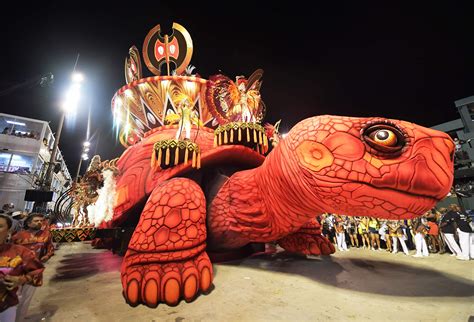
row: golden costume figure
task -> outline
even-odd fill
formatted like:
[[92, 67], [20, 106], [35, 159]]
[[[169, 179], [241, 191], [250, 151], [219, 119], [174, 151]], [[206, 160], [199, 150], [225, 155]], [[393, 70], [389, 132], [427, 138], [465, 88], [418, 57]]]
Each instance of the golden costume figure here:
[[231, 80], [227, 76], [219, 74], [210, 77], [210, 86], [207, 87], [206, 94], [207, 105], [212, 115], [215, 116], [219, 124], [226, 124], [232, 122], [255, 123], [259, 123], [262, 119], [265, 113], [265, 106], [261, 98], [260, 89], [262, 82], [260, 80], [263, 74], [263, 70], [259, 69], [252, 74], [248, 79], [243, 76], [237, 76], [235, 81]]
[[178, 122], [178, 130], [176, 134], [176, 140], [179, 140], [183, 139], [183, 132], [184, 134], [184, 140], [191, 140], [191, 128], [193, 124], [198, 126], [202, 125], [199, 119], [199, 115], [193, 107], [190, 99], [187, 95], [180, 93], [174, 100], [177, 104], [178, 114], [172, 113], [166, 116], [166, 120], [169, 124], [173, 124]]
[[255, 117], [251, 111], [248, 102], [249, 96], [247, 95], [246, 84], [246, 80], [242, 78], [237, 79], [239, 95], [238, 103], [234, 106], [232, 111], [234, 115], [240, 115], [240, 120], [243, 122], [255, 122]]

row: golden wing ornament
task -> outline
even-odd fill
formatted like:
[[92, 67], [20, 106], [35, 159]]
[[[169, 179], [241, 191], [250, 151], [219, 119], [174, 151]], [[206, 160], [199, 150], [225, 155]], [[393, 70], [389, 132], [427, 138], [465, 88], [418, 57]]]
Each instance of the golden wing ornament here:
[[239, 102], [239, 92], [235, 83], [225, 75], [218, 74], [210, 77], [206, 90], [206, 102], [210, 112], [215, 118], [219, 124], [225, 124], [231, 122], [233, 118], [232, 108]]

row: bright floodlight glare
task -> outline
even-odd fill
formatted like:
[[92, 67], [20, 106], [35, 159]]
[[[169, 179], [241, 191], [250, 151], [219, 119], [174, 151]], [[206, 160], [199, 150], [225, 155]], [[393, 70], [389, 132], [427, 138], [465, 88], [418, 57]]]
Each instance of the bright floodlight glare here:
[[119, 109], [122, 105], [122, 101], [120, 97], [116, 97], [114, 101], [114, 110], [117, 109]]
[[87, 160], [89, 157], [87, 153], [83, 153], [81, 156], [83, 160]]
[[124, 131], [125, 135], [129, 136], [128, 135], [130, 132], [131, 128], [130, 123], [127, 122], [124, 127]]
[[83, 143], [84, 147], [89, 147], [90, 146], [90, 142], [88, 141], [86, 141]]
[[72, 75], [72, 79], [74, 83], [80, 83], [84, 80], [84, 76], [80, 73], [73, 73]]
[[84, 152], [87, 152], [85, 153], [89, 152], [89, 147], [85, 147], [84, 150]]
[[75, 113], [80, 97], [80, 84], [75, 83], [71, 85], [71, 86], [66, 94], [66, 99], [63, 105], [64, 110], [68, 113]]
[[288, 134], [289, 133], [284, 133], [280, 136], [282, 136], [282, 138], [286, 138]]

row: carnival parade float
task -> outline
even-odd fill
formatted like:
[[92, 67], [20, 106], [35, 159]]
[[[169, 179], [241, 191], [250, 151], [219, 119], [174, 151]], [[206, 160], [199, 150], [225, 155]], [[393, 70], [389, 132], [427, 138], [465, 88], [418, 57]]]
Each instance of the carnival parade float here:
[[131, 48], [125, 62], [126, 85], [119, 89], [111, 101], [118, 139], [127, 148], [121, 157], [108, 167], [109, 187], [98, 194], [97, 200], [106, 200], [100, 210], [90, 208], [90, 220], [100, 229], [133, 226], [134, 230], [120, 270], [125, 300], [132, 306], [143, 304], [154, 308], [160, 303], [175, 305], [181, 300], [192, 301], [202, 292], [210, 291], [213, 279], [213, 269], [208, 253], [240, 249], [251, 243], [276, 242], [287, 251], [310, 255], [328, 255], [334, 252], [334, 246], [322, 235], [316, 216], [326, 212], [356, 216], [367, 216], [392, 219], [404, 219], [419, 216], [431, 208], [449, 192], [453, 179], [453, 143], [447, 134], [408, 122], [380, 117], [364, 118], [325, 115], [308, 118], [295, 125], [284, 138], [278, 132], [278, 127], [264, 123], [265, 107], [260, 93], [263, 71], [258, 70], [248, 77], [240, 76], [233, 78], [220, 74], [205, 79], [194, 73], [190, 63], [193, 50], [191, 37], [181, 25], [174, 23], [172, 35], [162, 35], [159, 24], [147, 34], [143, 47], [143, 61], [155, 76], [143, 77], [140, 53], [136, 47]]

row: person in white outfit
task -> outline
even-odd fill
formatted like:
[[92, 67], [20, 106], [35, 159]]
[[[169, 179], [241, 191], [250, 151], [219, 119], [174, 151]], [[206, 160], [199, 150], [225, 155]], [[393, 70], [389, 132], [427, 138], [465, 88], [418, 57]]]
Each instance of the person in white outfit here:
[[463, 211], [460, 208], [456, 213], [455, 217], [455, 221], [457, 226], [457, 231], [459, 238], [459, 242], [461, 250], [461, 254], [457, 256], [457, 259], [462, 260], [469, 260], [470, 258], [474, 259], [473, 255], [474, 253], [474, 246], [472, 242], [472, 237], [473, 233], [468, 221], [468, 215]]
[[416, 253], [413, 257], [421, 257], [425, 256], [425, 257], [429, 256], [429, 253], [425, 237], [427, 233], [429, 228], [426, 226], [420, 218], [417, 218], [412, 221], [413, 232], [415, 241]]
[[336, 231], [336, 236], [337, 244], [339, 251], [348, 251], [345, 236], [345, 225], [344, 221], [340, 216], [336, 216], [336, 223], [335, 227]]
[[381, 221], [380, 222], [380, 228], [378, 232], [380, 236], [380, 239], [384, 241], [386, 244], [386, 249], [389, 253], [391, 250], [391, 239], [389, 236], [387, 221], [385, 220]]
[[406, 238], [406, 237], [403, 232], [401, 224], [404, 223], [401, 221], [392, 220], [388, 222], [389, 233], [392, 238], [392, 243], [393, 249], [392, 253], [394, 254], [398, 252], [398, 242], [399, 240], [405, 255], [409, 255], [408, 249], [405, 242]]
[[445, 239], [446, 244], [452, 253], [452, 256], [456, 256], [458, 257], [462, 255], [462, 252], [460, 248], [455, 239], [456, 227], [456, 218], [458, 210], [460, 210], [459, 206], [455, 204], [451, 204], [448, 208], [448, 212], [442, 217], [439, 226], [442, 232]]

